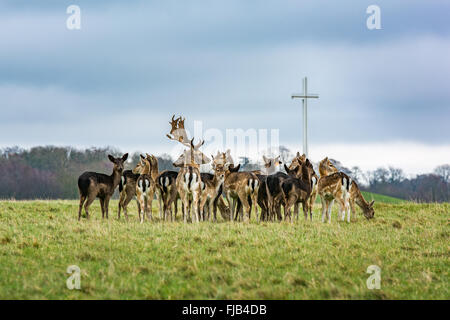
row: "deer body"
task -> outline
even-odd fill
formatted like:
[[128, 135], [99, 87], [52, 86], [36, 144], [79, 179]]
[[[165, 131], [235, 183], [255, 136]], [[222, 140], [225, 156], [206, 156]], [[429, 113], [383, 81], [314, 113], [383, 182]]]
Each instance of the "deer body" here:
[[[356, 182], [352, 181], [350, 186], [348, 198], [348, 203], [346, 203], [347, 215], [347, 221], [350, 222], [350, 209], [355, 220], [356, 216], [355, 203], [362, 209], [364, 215], [368, 220], [374, 216], [374, 212], [373, 207], [374, 201], [369, 203], [365, 200], [360, 191], [359, 187]], [[327, 157], [320, 162], [319, 166], [319, 170], [321, 177], [319, 180], [326, 176], [334, 173], [339, 172], [338, 170], [331, 162]], [[345, 220], [345, 213], [344, 211], [340, 219]]]
[[348, 222], [350, 222], [349, 202], [350, 192], [350, 188], [353, 181], [347, 175], [341, 172], [337, 172], [330, 175], [325, 176], [321, 176], [318, 183], [318, 194], [320, 195], [322, 204], [322, 222], [326, 221], [325, 220], [325, 215], [327, 216], [329, 224], [331, 221], [331, 211], [334, 200], [337, 200], [339, 205], [339, 213], [344, 221], [346, 211], [348, 211]]
[[307, 214], [309, 210], [311, 221], [312, 219], [312, 213], [311, 208], [309, 205], [309, 200], [313, 187], [312, 176], [314, 172], [312, 165], [307, 158], [305, 162], [291, 170], [286, 165], [285, 168], [290, 177], [282, 182], [281, 186], [284, 198], [285, 206], [285, 221], [288, 217], [292, 223], [291, 209], [293, 205], [297, 206], [301, 202], [302, 204], [305, 220], [307, 220]]
[[[162, 218], [165, 222], [170, 216], [170, 221], [172, 221], [176, 218], [177, 212], [177, 200], [179, 197], [176, 184], [176, 180], [179, 172], [173, 171], [169, 171], [167, 170], [160, 173], [157, 178], [157, 188], [159, 189], [160, 197], [163, 207], [162, 212]], [[174, 218], [171, 208], [173, 203], [174, 207]]]
[[109, 175], [93, 172], [84, 172], [78, 179], [78, 185], [80, 197], [78, 220], [81, 220], [81, 213], [83, 205], [86, 213], [87, 218], [89, 218], [89, 207], [97, 196], [100, 200], [102, 214], [102, 218], [108, 218], [109, 204], [110, 199], [119, 183], [121, 179], [124, 163], [128, 157], [128, 154], [124, 154], [121, 158], [115, 158], [109, 154], [108, 156], [109, 160], [114, 163], [113, 171], [111, 175]]
[[137, 199], [139, 203], [139, 219], [142, 224], [146, 215], [152, 221], [152, 203], [155, 191], [155, 183], [152, 177], [151, 172], [151, 165], [147, 155], [147, 158], [143, 159], [144, 166], [139, 177], [136, 182], [136, 193]]
[[188, 218], [190, 215], [190, 211], [191, 203], [194, 208], [192, 222], [200, 222], [199, 209], [199, 202], [201, 190], [201, 176], [198, 167], [190, 165], [183, 167], [177, 175], [176, 184], [177, 189], [183, 204], [184, 212], [184, 222], [186, 223]]
[[[232, 208], [231, 203], [231, 199], [235, 200], [242, 205], [244, 210], [245, 216], [241, 215], [241, 219], [245, 221], [249, 221], [251, 214], [251, 203], [256, 207], [259, 185], [259, 181], [257, 177], [254, 173], [250, 172], [231, 172], [227, 169], [225, 176], [224, 186], [223, 191], [225, 198], [226, 198], [230, 208]], [[237, 206], [235, 215], [234, 219], [237, 220], [238, 214], [240, 210], [239, 205]], [[233, 210], [231, 210], [231, 214], [233, 215]]]

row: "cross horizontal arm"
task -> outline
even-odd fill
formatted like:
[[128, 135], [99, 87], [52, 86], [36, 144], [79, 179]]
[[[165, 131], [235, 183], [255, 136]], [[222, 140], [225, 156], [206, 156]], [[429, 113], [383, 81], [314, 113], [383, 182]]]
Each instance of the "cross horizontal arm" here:
[[319, 98], [319, 95], [317, 94], [310, 94], [306, 95], [300, 94], [294, 94], [290, 97], [293, 99], [294, 98], [304, 98], [302, 99], [309, 98]]

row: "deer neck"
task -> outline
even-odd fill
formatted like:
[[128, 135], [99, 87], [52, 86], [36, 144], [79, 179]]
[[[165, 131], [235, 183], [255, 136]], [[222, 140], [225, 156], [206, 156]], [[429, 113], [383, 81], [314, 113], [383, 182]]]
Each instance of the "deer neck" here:
[[146, 163], [140, 174], [143, 175], [148, 175], [150, 172], [150, 167], [149, 163]]
[[155, 165], [152, 165], [151, 171], [151, 175], [154, 180], [156, 180], [156, 178], [158, 175], [159, 174], [158, 163], [155, 163]]
[[121, 174], [118, 169], [114, 168], [112, 173], [111, 176], [113, 183], [113, 191], [117, 187], [121, 179]]
[[356, 204], [365, 212], [369, 210], [369, 204], [364, 198], [362, 194], [359, 189], [353, 181], [351, 188], [351, 193], [355, 199]]

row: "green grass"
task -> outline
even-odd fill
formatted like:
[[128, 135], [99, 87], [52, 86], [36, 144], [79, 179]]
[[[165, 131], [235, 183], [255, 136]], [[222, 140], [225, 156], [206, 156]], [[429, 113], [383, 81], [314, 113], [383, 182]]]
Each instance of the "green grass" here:
[[362, 193], [364, 197], [367, 201], [370, 201], [375, 200], [375, 202], [387, 203], [392, 204], [400, 204], [406, 202], [405, 200], [388, 196], [385, 195], [368, 192], [362, 191]]
[[[431, 299], [450, 299], [449, 280], [450, 259], [449, 240], [450, 204], [376, 203], [375, 219], [368, 221], [359, 213], [357, 221], [350, 223], [338, 222], [334, 212], [331, 224], [321, 224], [317, 213], [321, 208], [316, 207], [314, 220], [310, 222], [301, 221], [294, 223], [232, 223], [228, 222], [191, 224], [154, 222], [138, 223], [135, 204], [129, 207], [133, 215], [129, 221], [117, 221], [116, 212], [117, 200], [111, 203], [112, 212], [109, 221], [102, 220], [98, 201], [94, 202], [91, 220], [77, 221], [77, 201], [0, 201], [0, 299], [7, 299]], [[367, 267], [374, 264], [381, 267], [381, 290], [370, 290], [366, 288]], [[67, 269], [68, 265], [78, 265], [81, 269], [81, 290], [66, 289]]]

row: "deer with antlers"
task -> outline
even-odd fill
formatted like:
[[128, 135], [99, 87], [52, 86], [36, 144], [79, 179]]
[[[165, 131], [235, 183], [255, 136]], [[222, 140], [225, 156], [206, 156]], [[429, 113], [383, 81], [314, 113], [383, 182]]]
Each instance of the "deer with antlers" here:
[[185, 223], [190, 215], [191, 204], [193, 207], [193, 222], [200, 222], [199, 205], [202, 184], [200, 172], [199, 168], [201, 164], [206, 164], [211, 161], [198, 149], [205, 143], [201, 141], [196, 145], [193, 144], [194, 138], [189, 141], [184, 126], [184, 120], [181, 116], [176, 119], [173, 115], [171, 123], [171, 130], [167, 137], [172, 140], [176, 141], [188, 147], [173, 164], [176, 167], [180, 167], [176, 180], [176, 188], [183, 204], [183, 219]]

